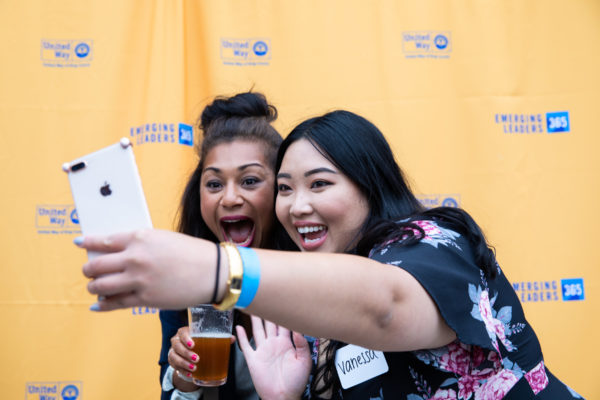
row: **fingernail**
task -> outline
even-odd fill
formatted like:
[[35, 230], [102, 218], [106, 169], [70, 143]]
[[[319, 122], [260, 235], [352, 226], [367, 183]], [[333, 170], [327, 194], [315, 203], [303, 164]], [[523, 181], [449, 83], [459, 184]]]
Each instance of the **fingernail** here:
[[189, 379], [190, 378], [192, 377], [192, 374], [188, 372], [186, 375]]
[[92, 311], [100, 311], [100, 307], [98, 303], [93, 303], [95, 304], [91, 305], [89, 309]]
[[195, 365], [193, 364], [189, 364], [188, 368], [191, 370], [193, 370], [195, 367]]
[[193, 354], [191, 357], [193, 361], [197, 361], [198, 357], [197, 355]]
[[191, 348], [192, 346], [193, 348], [194, 343], [192, 341], [188, 341], [187, 344], [187, 346]]
[[83, 244], [84, 238], [83, 236], [78, 236], [73, 239], [74, 244], [78, 246], [81, 246]]

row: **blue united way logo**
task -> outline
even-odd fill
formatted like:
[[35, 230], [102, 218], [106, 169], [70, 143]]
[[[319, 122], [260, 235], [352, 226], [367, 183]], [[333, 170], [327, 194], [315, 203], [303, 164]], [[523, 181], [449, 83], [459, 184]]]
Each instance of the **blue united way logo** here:
[[561, 112], [552, 112], [546, 113], [547, 133], [556, 133], [569, 132], [570, 130], [569, 114], [566, 110]]
[[25, 400], [82, 400], [82, 381], [57, 381], [55, 382], [26, 382], [26, 393]]
[[444, 207], [449, 207], [456, 208], [460, 207], [460, 194], [420, 194], [416, 196], [423, 206], [427, 208]]
[[81, 233], [78, 216], [74, 205], [55, 205], [41, 204], [36, 206], [35, 223], [38, 233], [39, 234], [77, 234]]
[[269, 65], [272, 51], [270, 38], [220, 38], [220, 55], [222, 60], [225, 65], [236, 65], [240, 66], [257, 65]]
[[576, 278], [574, 279], [562, 279], [561, 281], [562, 293], [563, 301], [577, 301], [584, 300], [585, 296], [584, 289], [584, 283], [582, 278]]
[[402, 49], [406, 58], [449, 58], [451, 51], [451, 32], [447, 31], [406, 31], [402, 33]]
[[76, 400], [79, 396], [79, 390], [77, 386], [71, 384], [66, 386], [65, 386], [61, 392], [61, 396], [63, 400]]
[[86, 39], [42, 39], [41, 44], [40, 55], [43, 65], [47, 67], [89, 67], [93, 57], [93, 41]]
[[179, 143], [184, 145], [193, 146], [193, 126], [182, 123], [179, 123]]
[[259, 57], [265, 56], [268, 52], [268, 44], [261, 40], [258, 41], [253, 44], [253, 50], [255, 55]]
[[444, 50], [448, 45], [449, 41], [447, 37], [446, 36], [442, 34], [438, 34], [434, 39], [434, 43], [436, 47], [440, 50]]
[[90, 47], [87, 43], [83, 42], [78, 44], [75, 47], [75, 55], [79, 58], [87, 58], [90, 53]]

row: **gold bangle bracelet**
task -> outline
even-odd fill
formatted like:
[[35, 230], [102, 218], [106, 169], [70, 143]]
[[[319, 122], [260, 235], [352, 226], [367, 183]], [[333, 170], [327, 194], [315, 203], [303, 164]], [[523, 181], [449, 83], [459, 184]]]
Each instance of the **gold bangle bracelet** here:
[[232, 309], [235, 305], [240, 297], [242, 284], [243, 272], [243, 263], [239, 252], [237, 248], [233, 243], [227, 242], [221, 242], [220, 245], [225, 251], [227, 255], [229, 267], [229, 271], [227, 283], [227, 291], [222, 301], [213, 305], [216, 309], [224, 311]]

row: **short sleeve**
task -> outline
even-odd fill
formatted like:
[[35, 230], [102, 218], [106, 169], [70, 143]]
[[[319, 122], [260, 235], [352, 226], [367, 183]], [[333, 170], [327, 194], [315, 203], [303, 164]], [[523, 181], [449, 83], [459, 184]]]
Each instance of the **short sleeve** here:
[[426, 236], [416, 244], [403, 246], [401, 240], [391, 241], [375, 248], [369, 257], [380, 262], [397, 266], [410, 273], [420, 283], [433, 299], [449, 327], [455, 331], [459, 340], [464, 343], [478, 346], [491, 350], [496, 350], [485, 325], [479, 314], [479, 296], [482, 292], [482, 271], [476, 266], [469, 243], [460, 234], [442, 226], [434, 221], [413, 221], [424, 230]]

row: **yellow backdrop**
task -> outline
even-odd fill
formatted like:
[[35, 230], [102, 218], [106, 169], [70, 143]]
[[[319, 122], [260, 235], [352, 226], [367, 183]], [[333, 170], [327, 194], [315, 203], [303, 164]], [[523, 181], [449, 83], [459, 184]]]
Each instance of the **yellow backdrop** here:
[[589, 399], [600, 398], [595, 360], [600, 356], [594, 337], [600, 326], [598, 288], [600, 259], [594, 226], [600, 222], [597, 200], [600, 193], [600, 144], [594, 119], [600, 112], [600, 3], [596, 0], [348, 1], [155, 0], [95, 1], [4, 0], [0, 2], [1, 65], [0, 70], [0, 154], [2, 278], [0, 284], [1, 399], [155, 399], [159, 398], [158, 365], [160, 330], [156, 309], [138, 308], [100, 315], [87, 311], [92, 299], [80, 270], [86, 256], [71, 243], [80, 230], [62, 163], [127, 137], [131, 137], [155, 227], [171, 229], [185, 177], [195, 161], [190, 132], [197, 115], [213, 96], [254, 89], [265, 93], [281, 112], [276, 125], [284, 135], [299, 121], [334, 108], [346, 108], [368, 117], [385, 132], [422, 201], [428, 205], [459, 205], [471, 212], [484, 228], [543, 345], [547, 364], [560, 378]]

